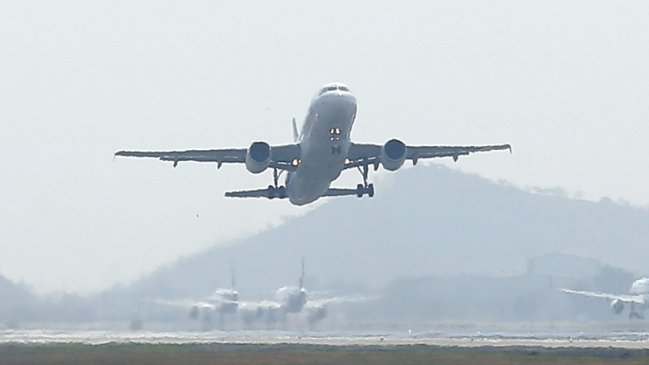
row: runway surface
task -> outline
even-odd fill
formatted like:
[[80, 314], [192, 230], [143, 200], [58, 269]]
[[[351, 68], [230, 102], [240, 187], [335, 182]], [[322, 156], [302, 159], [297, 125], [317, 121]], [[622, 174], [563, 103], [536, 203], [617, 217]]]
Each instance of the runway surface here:
[[644, 365], [649, 363], [649, 332], [638, 328], [617, 330], [604, 326], [586, 326], [575, 330], [557, 329], [552, 326], [535, 325], [524, 330], [492, 330], [465, 328], [452, 330], [422, 331], [405, 330], [381, 331], [223, 331], [196, 332], [192, 331], [136, 331], [7, 329], [0, 331], [0, 365], [44, 364], [124, 364], [161, 365], [187, 363], [201, 365], [223, 364], [238, 365], [242, 364], [293, 365], [313, 364], [360, 365], [391, 365], [395, 364], [414, 365], [473, 365], [478, 364], [509, 365], [572, 365], [577, 364], [600, 365]]
[[488, 332], [445, 333], [435, 332], [392, 332], [388, 331], [356, 332], [327, 332], [317, 331], [307, 332], [285, 331], [247, 331], [169, 332], [77, 330], [0, 330], [0, 344], [81, 344], [98, 345], [115, 343], [152, 344], [250, 344], [254, 345], [295, 344], [334, 346], [377, 346], [422, 345], [449, 347], [491, 347], [600, 348], [649, 349], [649, 332], [641, 331], [602, 331], [596, 328], [592, 331], [555, 332], [530, 331], [517, 333], [500, 331]]

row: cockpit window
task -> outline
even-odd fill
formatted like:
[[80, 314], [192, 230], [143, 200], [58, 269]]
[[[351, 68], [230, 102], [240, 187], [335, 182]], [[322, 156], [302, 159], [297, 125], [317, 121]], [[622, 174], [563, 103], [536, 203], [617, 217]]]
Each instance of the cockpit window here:
[[329, 91], [334, 91], [338, 88], [335, 85], [333, 86], [324, 87], [319, 94], [320, 95], [321, 95]]
[[327, 92], [332, 91], [339, 90], [347, 92], [351, 91], [345, 86], [337, 85], [332, 85], [330, 86], [324, 87], [319, 93], [319, 95], [321, 95]]

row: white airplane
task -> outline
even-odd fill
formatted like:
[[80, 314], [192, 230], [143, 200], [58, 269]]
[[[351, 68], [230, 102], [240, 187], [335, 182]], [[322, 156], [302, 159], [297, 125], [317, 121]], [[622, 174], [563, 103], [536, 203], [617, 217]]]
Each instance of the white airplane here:
[[306, 319], [312, 324], [326, 317], [327, 313], [327, 306], [334, 303], [341, 303], [358, 302], [368, 300], [368, 298], [360, 296], [330, 297], [319, 298], [317, 299], [311, 298], [304, 286], [304, 277], [305, 273], [304, 264], [304, 259], [302, 259], [301, 266], [301, 273], [297, 286], [285, 286], [280, 288], [276, 291], [274, 300], [267, 300], [259, 302], [240, 302], [239, 311], [242, 312], [244, 320], [250, 324], [254, 321], [262, 319], [272, 323], [273, 322], [285, 320], [287, 315], [291, 314], [295, 315], [303, 313], [306, 315]]
[[298, 286], [285, 286], [280, 288], [276, 291], [274, 300], [266, 300], [258, 302], [241, 302], [239, 309], [243, 312], [244, 318], [249, 322], [253, 319], [259, 319], [263, 317], [267, 320], [273, 322], [289, 314], [300, 313], [307, 302], [307, 292], [304, 288], [304, 258], [302, 261], [302, 269], [298, 284]]
[[585, 291], [580, 291], [568, 289], [558, 289], [565, 293], [605, 299], [610, 301], [610, 305], [615, 314], [620, 314], [624, 309], [626, 303], [630, 305], [629, 319], [644, 319], [643, 314], [639, 313], [638, 310], [641, 312], [649, 306], [649, 278], [642, 278], [633, 282], [628, 295], [623, 295], [604, 293]]
[[235, 315], [240, 304], [239, 295], [235, 287], [235, 280], [233, 275], [231, 289], [223, 288], [216, 289], [213, 294], [209, 296], [206, 300], [201, 301], [191, 300], [167, 300], [159, 299], [154, 301], [157, 303], [189, 310], [189, 314], [192, 319], [197, 319], [202, 316], [203, 321], [207, 323], [211, 322], [212, 313], [218, 315], [221, 325], [225, 315]]
[[[371, 198], [374, 194], [374, 185], [368, 183], [369, 166], [377, 170], [380, 164], [387, 170], [396, 171], [409, 159], [414, 165], [421, 159], [444, 157], [452, 157], [455, 161], [460, 156], [476, 152], [511, 149], [510, 144], [478, 146], [406, 146], [401, 140], [391, 139], [382, 145], [352, 143], [350, 137], [357, 110], [357, 100], [346, 85], [335, 82], [323, 86], [312, 101], [300, 133], [293, 118], [294, 144], [272, 146], [262, 141], [253, 142], [249, 148], [173, 151], [117, 151], [114, 156], [158, 158], [163, 161], [172, 161], [175, 168], [180, 161], [213, 162], [220, 168], [223, 163], [243, 163], [252, 174], [258, 174], [269, 168], [273, 169], [274, 184], [262, 189], [226, 192], [225, 197], [251, 198], [288, 198], [293, 205], [306, 205], [322, 197], [335, 196], [362, 196], [366, 194]], [[342, 171], [357, 167], [364, 181], [354, 189], [330, 188], [331, 183], [339, 177]], [[279, 177], [283, 172], [287, 172], [284, 186], [279, 185]]]

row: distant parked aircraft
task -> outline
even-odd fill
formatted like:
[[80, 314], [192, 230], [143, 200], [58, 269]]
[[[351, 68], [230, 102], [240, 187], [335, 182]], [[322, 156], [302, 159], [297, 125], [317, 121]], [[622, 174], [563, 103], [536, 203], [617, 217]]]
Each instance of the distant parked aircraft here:
[[[220, 168], [223, 163], [244, 163], [249, 172], [257, 174], [269, 168], [273, 169], [273, 184], [262, 189], [226, 192], [225, 197], [282, 199], [287, 198], [293, 205], [303, 205], [313, 202], [321, 197], [334, 196], [374, 196], [374, 185], [368, 183], [369, 166], [377, 170], [381, 164], [386, 170], [394, 171], [400, 168], [407, 159], [415, 165], [420, 159], [451, 157], [456, 160], [461, 156], [476, 152], [500, 150], [512, 150], [509, 144], [479, 146], [408, 146], [398, 139], [391, 139], [382, 145], [352, 143], [349, 137], [356, 117], [357, 107], [356, 99], [347, 86], [337, 81], [323, 86], [312, 101], [300, 133], [293, 118], [293, 144], [271, 146], [266, 142], [258, 141], [245, 148], [175, 151], [117, 151], [114, 156], [157, 158], [164, 161], [172, 161], [174, 166], [183, 161], [212, 162]], [[331, 183], [338, 178], [343, 170], [357, 168], [362, 176], [363, 182], [355, 188], [330, 188]], [[286, 171], [285, 185], [279, 186], [279, 176]]]
[[192, 319], [197, 319], [201, 318], [205, 323], [209, 325], [214, 315], [218, 316], [219, 322], [222, 326], [225, 315], [235, 315], [239, 306], [239, 295], [235, 287], [235, 279], [233, 274], [232, 279], [232, 286], [230, 289], [226, 288], [217, 288], [214, 293], [204, 300], [198, 301], [189, 299], [173, 300], [163, 300], [161, 299], [154, 301], [158, 303], [185, 309], [189, 311], [189, 314]]
[[643, 311], [649, 306], [649, 278], [642, 278], [633, 282], [628, 294], [624, 295], [584, 291], [580, 291], [568, 289], [558, 289], [565, 293], [605, 299], [610, 301], [610, 305], [615, 314], [619, 314], [622, 313], [626, 304], [630, 305], [629, 319], [644, 319]]
[[300, 314], [304, 314], [306, 320], [310, 323], [314, 323], [325, 318], [327, 314], [327, 306], [336, 303], [356, 302], [368, 300], [368, 298], [361, 296], [328, 296], [320, 298], [311, 298], [304, 286], [305, 265], [303, 257], [301, 264], [301, 272], [297, 286], [285, 286], [280, 288], [276, 291], [274, 300], [268, 300], [257, 302], [240, 302], [239, 311], [243, 313], [244, 322], [250, 323], [255, 320], [264, 320], [268, 322], [284, 321], [287, 315], [291, 314], [295, 315]]

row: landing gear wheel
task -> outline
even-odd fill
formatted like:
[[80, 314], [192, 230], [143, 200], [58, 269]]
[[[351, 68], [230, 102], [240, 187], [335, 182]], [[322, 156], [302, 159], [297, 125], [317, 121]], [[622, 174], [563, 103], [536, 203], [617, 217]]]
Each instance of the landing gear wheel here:
[[286, 193], [286, 189], [285, 186], [279, 186], [281, 187], [277, 188], [277, 196], [280, 198], [285, 198], [287, 197]]
[[275, 198], [276, 194], [276, 189], [273, 185], [269, 185], [268, 187], [268, 191], [267, 195], [269, 199], [271, 199]]
[[373, 184], [369, 184], [366, 189], [366, 191], [368, 195], [370, 198], [374, 196], [374, 188]]
[[356, 193], [357, 197], [361, 198], [363, 196], [365, 188], [364, 187], [362, 184], [358, 184], [356, 189]]

